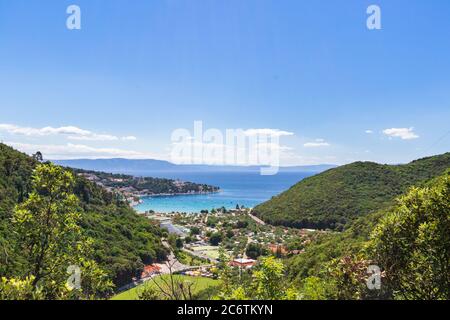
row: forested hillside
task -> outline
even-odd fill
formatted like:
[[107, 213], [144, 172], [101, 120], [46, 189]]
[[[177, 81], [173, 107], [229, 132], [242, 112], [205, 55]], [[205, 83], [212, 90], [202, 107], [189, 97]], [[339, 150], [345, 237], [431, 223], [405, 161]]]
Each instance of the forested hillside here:
[[342, 230], [350, 222], [360, 217], [388, 206], [394, 198], [406, 192], [410, 186], [419, 185], [424, 182], [443, 173], [450, 165], [450, 152], [442, 155], [422, 159], [403, 165], [383, 165], [367, 162], [359, 162], [332, 169], [318, 175], [306, 179], [300, 182], [287, 191], [258, 206], [253, 210], [254, 214], [270, 224], [291, 226], [301, 228], [310, 228]]
[[[160, 241], [162, 230], [157, 226], [151, 224], [149, 220], [138, 215], [124, 202], [115, 195], [106, 191], [100, 187], [82, 177], [75, 175], [75, 182], [74, 193], [79, 198], [82, 212], [81, 219], [81, 225], [86, 235], [94, 240], [93, 247], [94, 257], [101, 267], [108, 272], [117, 287], [130, 282], [132, 278], [140, 273], [144, 265], [154, 261], [164, 259], [167, 253]], [[26, 199], [31, 190], [31, 174], [38, 161], [3, 144], [0, 145], [0, 276], [21, 276], [21, 266], [22, 256], [14, 250], [16, 235], [11, 232], [11, 218], [15, 206]]]
[[[351, 223], [344, 232], [326, 234], [307, 246], [305, 253], [290, 258], [286, 261], [288, 278], [296, 285], [322, 294], [321, 299], [371, 299], [375, 298], [392, 299], [450, 299], [450, 206], [450, 168], [445, 173], [426, 182], [421, 188], [413, 187], [403, 195], [395, 199], [388, 207], [361, 217]], [[383, 290], [369, 291], [366, 285], [367, 269], [368, 265], [378, 265], [385, 273], [382, 278]]]

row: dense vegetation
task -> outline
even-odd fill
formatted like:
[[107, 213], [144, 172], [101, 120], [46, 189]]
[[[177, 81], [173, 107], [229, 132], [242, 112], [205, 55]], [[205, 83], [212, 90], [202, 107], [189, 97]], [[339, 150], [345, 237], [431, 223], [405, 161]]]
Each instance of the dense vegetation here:
[[343, 230], [348, 223], [360, 217], [387, 207], [394, 198], [404, 193], [413, 185], [420, 185], [424, 182], [443, 173], [450, 165], [450, 153], [422, 159], [403, 165], [383, 165], [365, 162], [359, 162], [336, 168], [306, 179], [300, 182], [287, 191], [277, 196], [265, 203], [256, 207], [253, 213], [268, 223], [275, 225], [282, 225], [301, 228], [309, 228]]
[[32, 190], [27, 199], [14, 208], [10, 228], [15, 236], [13, 256], [21, 258], [20, 264], [15, 260], [16, 269], [13, 276], [2, 276], [0, 280], [0, 299], [87, 299], [105, 296], [109, 294], [112, 284], [106, 273], [92, 258], [92, 240], [84, 235], [80, 226], [81, 212], [78, 205], [79, 201], [72, 191], [75, 180], [71, 172], [66, 171], [59, 167], [47, 164], [39, 164], [33, 172], [32, 181]]
[[[75, 180], [73, 188], [74, 193], [80, 201], [78, 205], [81, 211], [79, 224], [82, 228], [83, 234], [93, 240], [92, 246], [93, 258], [107, 273], [117, 287], [129, 283], [132, 277], [139, 275], [144, 265], [154, 261], [164, 259], [167, 253], [160, 240], [163, 231], [145, 218], [139, 216], [124, 202], [119, 199], [117, 195], [108, 192], [98, 186], [83, 178], [73, 174]], [[10, 277], [20, 275], [26, 268], [26, 257], [15, 249], [18, 242], [18, 235], [11, 230], [12, 219], [15, 206], [25, 202], [32, 190], [32, 174], [39, 162], [34, 159], [0, 143], [0, 276]]]
[[[371, 299], [375, 298], [392, 299], [450, 299], [450, 170], [443, 175], [433, 179], [420, 188], [413, 187], [404, 195], [396, 199], [390, 208], [362, 217], [353, 223], [350, 228], [340, 234], [330, 234], [308, 246], [305, 254], [291, 258], [288, 262], [288, 275], [297, 286], [305, 288], [308, 283], [314, 282], [314, 288], [308, 288], [309, 292], [321, 291], [320, 299]], [[368, 265], [377, 265], [382, 272], [380, 290], [368, 290], [366, 282], [368, 276], [367, 271]]]

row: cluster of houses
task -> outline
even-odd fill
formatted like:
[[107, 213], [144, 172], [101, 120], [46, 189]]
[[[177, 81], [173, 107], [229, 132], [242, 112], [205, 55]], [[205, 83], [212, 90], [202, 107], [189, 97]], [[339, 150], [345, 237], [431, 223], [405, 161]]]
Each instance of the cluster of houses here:
[[304, 249], [300, 250], [288, 250], [286, 246], [279, 244], [269, 244], [267, 247], [268, 251], [277, 256], [281, 256], [296, 255], [304, 253], [305, 251]]
[[187, 276], [196, 277], [200, 277], [213, 278], [214, 276], [215, 275], [211, 272], [211, 268], [209, 267], [200, 267], [200, 268], [193, 270], [188, 270], [181, 273], [182, 274]]
[[122, 183], [126, 181], [125, 179], [113, 177], [101, 178], [97, 175], [93, 173], [87, 172], [77, 174], [105, 189], [106, 191], [120, 194], [131, 206], [135, 206], [141, 203], [142, 201], [139, 197], [147, 195], [149, 191], [147, 190], [138, 191], [134, 187], [130, 186], [111, 186], [111, 184], [118, 183]]
[[[213, 277], [218, 274], [211, 271], [218, 262], [217, 255], [219, 246], [212, 244], [209, 237], [213, 234], [222, 233], [222, 240], [241, 248], [236, 252], [236, 250], [224, 252], [230, 257], [235, 257], [229, 262], [230, 266], [242, 269], [252, 269], [258, 262], [246, 256], [245, 249], [250, 243], [255, 243], [260, 245], [273, 255], [280, 256], [298, 255], [304, 253], [304, 249], [290, 250], [287, 245], [291, 239], [297, 239], [305, 246], [317, 230], [294, 230], [286, 228], [263, 225], [249, 218], [246, 209], [228, 210], [226, 215], [218, 211], [194, 215], [190, 214], [170, 213], [172, 214], [148, 212], [144, 214], [148, 218], [159, 223], [161, 227], [185, 240], [183, 250], [197, 257], [207, 259], [212, 266], [207, 267], [189, 268], [178, 273], [195, 277]], [[162, 273], [161, 268], [156, 265], [145, 266], [142, 276], [143, 280]], [[214, 223], [208, 222], [214, 216]], [[226, 233], [232, 232], [229, 238]], [[226, 247], [222, 242], [221, 246]], [[241, 222], [240, 226], [236, 222]], [[246, 222], [243, 227], [242, 222]]]
[[[194, 267], [190, 269], [179, 272], [179, 274], [194, 277], [199, 277], [214, 278], [215, 276], [213, 272], [211, 271], [214, 266], [201, 266], [197, 268]], [[143, 270], [140, 277], [140, 281], [145, 281], [151, 278], [162, 274], [162, 268], [157, 264], [150, 265], [146, 265]], [[257, 261], [252, 259], [238, 258], [229, 262], [229, 266], [236, 267], [243, 269], [251, 269], [256, 265]]]

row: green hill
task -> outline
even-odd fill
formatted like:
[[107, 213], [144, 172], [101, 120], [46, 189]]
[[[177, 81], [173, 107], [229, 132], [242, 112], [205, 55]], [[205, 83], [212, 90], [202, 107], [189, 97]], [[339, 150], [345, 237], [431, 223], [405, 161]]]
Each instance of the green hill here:
[[[117, 195], [108, 192], [83, 177], [76, 176], [75, 193], [81, 201], [81, 206], [83, 211], [82, 226], [86, 234], [94, 240], [95, 259], [104, 269], [108, 271], [117, 287], [129, 283], [133, 277], [139, 274], [145, 264], [164, 259], [167, 253], [161, 242], [162, 230], [157, 226], [151, 224], [149, 220], [136, 214], [125, 202], [121, 201]], [[15, 235], [10, 232], [11, 216], [15, 205], [21, 202], [26, 198], [30, 191], [31, 173], [38, 162], [32, 158], [13, 149], [0, 143], [0, 249], [0, 276], [13, 276], [20, 275], [21, 256], [13, 256], [14, 239]]]
[[[345, 231], [328, 233], [322, 235], [309, 244], [303, 254], [291, 257], [285, 261], [287, 269], [287, 275], [294, 284], [301, 285], [306, 278], [311, 277], [318, 277], [330, 281], [336, 280], [330, 278], [330, 263], [335, 259], [340, 259], [344, 257], [361, 256], [371, 260], [373, 252], [367, 251], [367, 246], [373, 232], [382, 220], [394, 212], [398, 206], [398, 200], [390, 202], [392, 203], [385, 208], [360, 217], [350, 223]], [[425, 182], [421, 183], [422, 187], [431, 189], [441, 185], [442, 182], [450, 177], [450, 168], [441, 175], [433, 178]], [[446, 211], [448, 215], [448, 206], [441, 208], [443, 221], [445, 216]], [[440, 243], [435, 245], [448, 245], [448, 240], [447, 243]], [[408, 189], [406, 193], [400, 196], [404, 196], [412, 189]], [[448, 254], [441, 258], [448, 259]], [[395, 238], [386, 239], [386, 241], [391, 241]], [[425, 213], [423, 216], [428, 217]], [[447, 229], [444, 233], [449, 231]]]
[[347, 223], [359, 217], [386, 207], [395, 197], [404, 193], [411, 185], [419, 185], [425, 181], [442, 174], [450, 165], [450, 152], [442, 155], [425, 158], [403, 165], [383, 165], [367, 162], [358, 162], [332, 169], [301, 181], [287, 191], [258, 206], [254, 210], [254, 214], [270, 224], [290, 226], [300, 228], [309, 228], [342, 230]]

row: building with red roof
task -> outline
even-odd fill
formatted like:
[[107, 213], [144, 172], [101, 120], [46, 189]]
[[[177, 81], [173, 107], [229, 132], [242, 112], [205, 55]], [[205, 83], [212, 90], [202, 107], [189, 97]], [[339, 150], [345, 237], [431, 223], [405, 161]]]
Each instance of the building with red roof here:
[[141, 278], [147, 278], [157, 274], [159, 274], [161, 273], [161, 269], [159, 266], [155, 265], [149, 265], [145, 266], [143, 271], [141, 275]]

